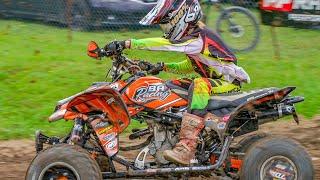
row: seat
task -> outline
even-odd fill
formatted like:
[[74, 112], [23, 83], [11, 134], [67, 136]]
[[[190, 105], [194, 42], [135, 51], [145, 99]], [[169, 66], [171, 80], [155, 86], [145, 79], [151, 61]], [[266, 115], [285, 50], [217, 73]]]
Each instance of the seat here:
[[211, 96], [211, 97], [206, 108], [209, 111], [213, 113], [218, 116], [222, 116], [230, 113], [236, 108], [242, 104], [246, 102], [251, 98], [264, 94], [271, 90], [278, 89], [276, 88], [264, 88], [266, 89], [255, 90], [247, 92], [234, 93], [222, 94]]

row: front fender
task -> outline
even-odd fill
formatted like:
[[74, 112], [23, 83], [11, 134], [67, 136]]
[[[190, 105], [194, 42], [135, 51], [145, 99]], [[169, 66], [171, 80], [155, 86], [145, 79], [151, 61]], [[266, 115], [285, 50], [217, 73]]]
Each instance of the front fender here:
[[65, 109], [59, 109], [53, 113], [49, 118], [49, 120], [48, 118], [49, 122], [52, 122], [57, 121], [63, 119], [65, 114], [66, 114], [67, 110]]
[[50, 122], [56, 121], [60, 119], [72, 120], [76, 118], [76, 117], [80, 117], [85, 120], [87, 119], [87, 114], [91, 112], [101, 112], [106, 114], [108, 119], [113, 125], [117, 130], [119, 134], [129, 125], [130, 121], [130, 116], [127, 107], [118, 91], [108, 86], [100, 86], [98, 87], [93, 87], [86, 90], [82, 92], [68, 98], [68, 101], [64, 101], [64, 104], [59, 103], [56, 110], [49, 118]]
[[112, 88], [108, 86], [103, 86], [101, 87], [94, 88], [86, 91], [69, 102], [66, 108], [68, 112], [76, 110], [78, 112], [82, 114], [86, 114], [93, 111], [100, 111], [106, 114], [108, 119], [115, 127], [120, 134], [130, 123], [130, 118], [129, 113], [127, 107], [122, 98], [119, 92]]

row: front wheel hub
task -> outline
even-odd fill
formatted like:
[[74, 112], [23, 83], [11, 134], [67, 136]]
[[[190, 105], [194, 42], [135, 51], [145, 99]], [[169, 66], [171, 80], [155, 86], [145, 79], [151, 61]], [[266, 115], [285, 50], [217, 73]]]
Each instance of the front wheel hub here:
[[39, 179], [48, 180], [80, 180], [79, 174], [76, 171], [73, 167], [66, 163], [62, 162], [57, 162], [50, 164], [44, 168], [40, 174], [40, 175]]

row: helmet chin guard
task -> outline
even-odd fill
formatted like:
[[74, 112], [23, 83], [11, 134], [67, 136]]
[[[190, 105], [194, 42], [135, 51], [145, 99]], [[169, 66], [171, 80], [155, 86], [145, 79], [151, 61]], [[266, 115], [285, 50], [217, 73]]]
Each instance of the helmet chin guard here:
[[164, 32], [164, 37], [171, 40], [180, 40], [188, 31], [191, 26], [196, 24], [201, 19], [202, 15], [200, 4], [197, 0], [159, 0], [157, 4], [140, 22], [140, 24], [145, 25], [149, 25], [160, 24], [160, 26]]

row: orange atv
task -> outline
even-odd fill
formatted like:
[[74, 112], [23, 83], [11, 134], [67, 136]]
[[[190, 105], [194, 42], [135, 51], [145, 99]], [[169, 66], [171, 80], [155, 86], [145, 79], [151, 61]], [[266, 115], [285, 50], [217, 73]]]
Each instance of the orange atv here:
[[[312, 180], [314, 175], [313, 168], [308, 152], [296, 142], [290, 139], [282, 137], [274, 137], [267, 134], [252, 134], [235, 143], [233, 138], [259, 130], [259, 124], [270, 122], [292, 114], [297, 123], [299, 122], [295, 110], [294, 104], [303, 101], [303, 97], [292, 97], [288, 95], [296, 88], [292, 87], [281, 88], [270, 88], [247, 92], [228, 94], [213, 95], [206, 109], [212, 114], [212, 118], [206, 119], [205, 127], [200, 134], [196, 157], [187, 168], [171, 163], [164, 158], [162, 154], [164, 150], [171, 149], [178, 141], [182, 114], [186, 111], [188, 103], [187, 91], [191, 81], [185, 80], [165, 81], [156, 77], [148, 76], [144, 73], [150, 64], [143, 61], [133, 61], [123, 56], [121, 51], [112, 55], [105, 49], [101, 49], [92, 41], [87, 49], [97, 51], [100, 57], [106, 56], [112, 58], [113, 64], [111, 71], [112, 82], [95, 83], [86, 90], [58, 102], [54, 113], [50, 117], [48, 121], [52, 122], [62, 119], [74, 121], [74, 125], [70, 133], [62, 138], [48, 137], [38, 131], [36, 135], [36, 149], [38, 153], [29, 166], [26, 176], [27, 180], [58, 179], [69, 179], [76, 180], [143, 177], [143, 178], [168, 177], [189, 177], [202, 175], [209, 176], [213, 174], [232, 179], [257, 180], [281, 179], [292, 180]], [[123, 147], [119, 145], [119, 136], [130, 124], [131, 118], [147, 123], [146, 129], [136, 129], [128, 138], [134, 141], [139, 137], [147, 136], [141, 144]], [[120, 151], [130, 151], [133, 150], [140, 150], [133, 163], [118, 155]], [[114, 164], [115, 162], [125, 167], [128, 171], [118, 171]], [[49, 144], [50, 148], [44, 149], [44, 144]], [[124, 79], [124, 74], [131, 74], [128, 78]]]

